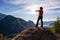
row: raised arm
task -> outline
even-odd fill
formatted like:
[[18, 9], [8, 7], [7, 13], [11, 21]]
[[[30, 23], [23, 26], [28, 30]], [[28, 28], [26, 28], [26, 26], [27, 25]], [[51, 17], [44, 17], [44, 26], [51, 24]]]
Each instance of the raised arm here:
[[37, 12], [39, 12], [39, 10], [34, 11]]

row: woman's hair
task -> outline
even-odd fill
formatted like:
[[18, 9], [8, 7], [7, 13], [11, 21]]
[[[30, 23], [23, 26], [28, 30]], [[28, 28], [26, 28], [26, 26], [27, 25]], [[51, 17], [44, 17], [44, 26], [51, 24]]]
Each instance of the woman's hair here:
[[40, 7], [40, 9], [43, 9], [43, 7]]

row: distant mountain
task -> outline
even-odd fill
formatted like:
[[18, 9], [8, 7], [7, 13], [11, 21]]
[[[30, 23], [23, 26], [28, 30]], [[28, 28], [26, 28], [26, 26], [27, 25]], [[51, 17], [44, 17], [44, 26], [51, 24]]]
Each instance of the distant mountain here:
[[0, 14], [0, 20], [4, 18], [6, 15], [5, 15], [1, 13]]
[[29, 28], [30, 27], [34, 27], [36, 25], [33, 23], [34, 22], [30, 20], [27, 22]]
[[28, 22], [20, 18], [17, 18], [10, 15], [5, 16], [1, 21], [0, 19], [0, 33], [4, 34], [5, 35], [9, 35], [10, 33], [10, 35], [18, 33], [26, 28], [33, 26], [35, 24], [31, 21], [28, 21]]
[[[48, 26], [49, 27], [53, 26], [54, 21], [44, 21], [43, 24], [44, 26]], [[41, 23], [38, 24], [41, 25]]]
[[17, 18], [17, 23], [23, 27], [23, 28], [27, 28], [28, 27], [27, 23], [28, 22], [23, 19], [19, 18]]
[[7, 16], [3, 19], [0, 21], [0, 33], [4, 34], [5, 35], [18, 33], [24, 29], [23, 27], [25, 27], [23, 25], [25, 24], [21, 25], [21, 20], [23, 19], [20, 19], [20, 25], [17, 21], [17, 18], [16, 18], [12, 16], [9, 15]]

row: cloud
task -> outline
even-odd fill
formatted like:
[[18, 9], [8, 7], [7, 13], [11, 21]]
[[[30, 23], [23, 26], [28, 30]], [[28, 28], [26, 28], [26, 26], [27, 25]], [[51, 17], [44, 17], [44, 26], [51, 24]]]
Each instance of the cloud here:
[[12, 4], [16, 5], [21, 4], [22, 0], [3, 0], [4, 2], [8, 4]]
[[[55, 15], [51, 16], [51, 14], [59, 13], [60, 13], [60, 0], [3, 0], [4, 2], [8, 4], [15, 5], [25, 4], [25, 6], [23, 6], [23, 9], [19, 9], [19, 8], [11, 12], [14, 16], [14, 13], [23, 14], [30, 14], [26, 16], [32, 15], [33, 15], [33, 16], [37, 14], [38, 13], [34, 11], [37, 10], [38, 10], [41, 5], [44, 9], [44, 14], [48, 15], [46, 14], [48, 14], [52, 17]], [[48, 20], [46, 20], [48, 19], [44, 17], [45, 19], [43, 20], [51, 21], [51, 20], [55, 20], [55, 16], [54, 19], [51, 18]], [[56, 15], [58, 16], [60, 14]], [[46, 16], [47, 17], [49, 18], [50, 17]], [[33, 19], [33, 21], [34, 21], [34, 20]], [[36, 20], [35, 21], [36, 23]]]
[[[55, 12], [56, 9], [57, 7], [58, 9], [57, 10], [59, 10], [60, 12], [59, 7], [60, 8], [59, 4], [60, 6], [60, 0], [3, 0], [4, 2], [8, 4], [15, 5], [25, 4], [27, 6], [22, 7], [25, 9], [18, 9], [12, 12], [13, 13], [18, 13], [23, 12], [29, 14], [36, 14], [36, 12], [33, 12], [38, 9], [39, 9], [40, 6], [43, 6], [44, 10], [44, 13], [47, 13], [45, 14], [49, 13], [50, 13], [50, 14]], [[56, 11], [57, 12], [59, 11]]]
[[[54, 6], [56, 7], [52, 6], [54, 7], [48, 7], [41, 5], [37, 4], [39, 5], [34, 4], [36, 5], [29, 5], [23, 6], [23, 9], [17, 9], [11, 12], [12, 13], [22, 13], [29, 14], [33, 14], [33, 15], [38, 13], [34, 11], [37, 10], [38, 10], [40, 6], [43, 6], [44, 10], [44, 13], [47, 14], [52, 14], [58, 12], [60, 12], [60, 9], [59, 8], [60, 6]], [[59, 10], [59, 11], [56, 11], [56, 9]]]
[[34, 11], [37, 10], [38, 10], [41, 5], [27, 5], [22, 8], [24, 9], [19, 9], [19, 8], [11, 12], [12, 13], [22, 13], [30, 14], [34, 14], [38, 13]]
[[20, 4], [31, 4], [38, 3], [38, 0], [3, 0], [5, 3], [17, 5]]
[[[45, 5], [49, 4], [48, 5], [52, 4], [50, 5], [60, 3], [59, 0], [3, 0], [5, 3], [17, 5], [20, 4], [47, 4]], [[58, 1], [58, 2], [57, 3], [57, 1]]]
[[60, 11], [60, 8], [54, 8], [49, 10], [54, 11], [52, 10], [56, 11]]

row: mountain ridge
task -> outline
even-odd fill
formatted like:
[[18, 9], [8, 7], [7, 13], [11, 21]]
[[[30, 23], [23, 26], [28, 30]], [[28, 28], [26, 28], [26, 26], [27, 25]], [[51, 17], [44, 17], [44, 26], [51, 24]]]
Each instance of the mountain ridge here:
[[[1, 21], [0, 19], [0, 33], [2, 33], [4, 35], [14, 34], [18, 33], [28, 27], [28, 22], [21, 18], [17, 18], [13, 16], [9, 15], [5, 16]], [[30, 27], [30, 26], [29, 25], [29, 27]]]
[[0, 14], [0, 20], [2, 20], [6, 15], [1, 13]]

